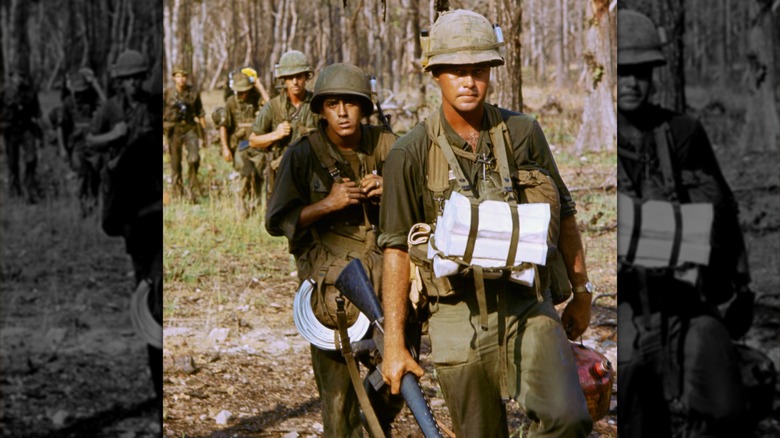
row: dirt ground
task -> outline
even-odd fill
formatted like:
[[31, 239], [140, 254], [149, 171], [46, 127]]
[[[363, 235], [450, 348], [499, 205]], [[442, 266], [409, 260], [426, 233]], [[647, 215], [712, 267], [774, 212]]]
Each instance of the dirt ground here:
[[[8, 177], [4, 151], [0, 155], [1, 170], [0, 251], [0, 393], [3, 399], [0, 414], [0, 436], [29, 437], [99, 437], [148, 438], [160, 436], [161, 423], [147, 362], [145, 343], [135, 335], [129, 317], [129, 303], [134, 284], [132, 266], [122, 240], [105, 236], [99, 227], [97, 214], [81, 219], [75, 193], [77, 179], [51, 145], [39, 149], [38, 173], [45, 198], [35, 205], [27, 205], [21, 199], [8, 199]], [[46, 95], [41, 98], [45, 111], [56, 102], [56, 96]]]

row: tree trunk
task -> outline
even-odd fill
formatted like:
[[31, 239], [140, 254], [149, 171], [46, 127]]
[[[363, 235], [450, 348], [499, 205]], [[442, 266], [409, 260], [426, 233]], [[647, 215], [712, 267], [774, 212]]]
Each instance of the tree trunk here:
[[597, 151], [614, 149], [615, 145], [617, 128], [615, 111], [607, 73], [610, 60], [610, 17], [608, 9], [608, 0], [591, 0], [591, 16], [590, 25], [586, 35], [586, 50], [584, 55], [588, 66], [587, 94], [585, 99], [582, 124], [575, 145], [575, 152], [578, 156], [582, 155], [586, 148]]

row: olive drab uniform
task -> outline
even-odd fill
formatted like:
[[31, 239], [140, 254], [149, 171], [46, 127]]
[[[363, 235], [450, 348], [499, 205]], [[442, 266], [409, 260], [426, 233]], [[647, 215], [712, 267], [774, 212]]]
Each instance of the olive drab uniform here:
[[200, 188], [197, 175], [200, 163], [199, 148], [199, 133], [197, 125], [200, 123], [197, 118], [205, 117], [205, 111], [202, 104], [199, 92], [190, 85], [186, 85], [181, 93], [174, 88], [167, 90], [164, 97], [164, 123], [168, 130], [168, 136], [170, 149], [173, 191], [174, 196], [179, 196], [183, 195], [182, 170], [182, 151], [186, 148], [188, 171], [188, 180], [187, 195], [194, 199], [200, 192]]
[[[15, 89], [7, 89], [0, 115], [0, 127], [2, 131], [5, 145], [10, 176], [10, 192], [12, 196], [24, 196], [29, 203], [36, 202], [40, 194], [36, 176], [37, 160], [36, 142], [40, 140], [40, 129], [34, 120], [41, 117], [40, 106], [36, 94], [30, 89], [25, 80]], [[20, 158], [23, 165], [23, 179], [20, 175]]]
[[288, 146], [293, 144], [301, 137], [315, 130], [319, 116], [311, 111], [310, 106], [312, 92], [308, 91], [302, 103], [297, 108], [291, 103], [288, 94], [283, 90], [282, 94], [271, 99], [260, 111], [252, 128], [252, 132], [257, 135], [267, 134], [275, 130], [279, 124], [288, 121], [291, 125], [290, 135], [275, 143], [265, 150], [267, 163], [266, 168], [267, 198], [270, 199], [275, 186], [276, 175], [283, 155]]
[[[267, 210], [266, 227], [270, 235], [285, 235], [289, 241], [289, 249], [296, 259], [299, 280], [315, 279], [318, 286], [311, 301], [315, 316], [327, 327], [336, 328], [336, 297], [339, 293], [333, 284], [341, 271], [352, 258], [360, 258], [370, 273], [374, 285], [381, 285], [382, 254], [376, 245], [379, 205], [368, 201], [326, 216], [304, 231], [296, 228], [301, 208], [327, 198], [335, 179], [319, 159], [313, 149], [320, 147], [334, 160], [338, 175], [358, 182], [361, 176], [374, 171], [381, 175], [384, 159], [396, 137], [382, 128], [364, 125], [360, 147], [353, 156], [344, 155], [328, 139], [322, 128], [304, 137], [285, 153], [278, 170], [278, 185], [272, 196]], [[314, 374], [323, 404], [324, 435], [330, 437], [359, 436], [361, 429], [359, 405], [344, 358], [340, 351], [325, 351], [311, 345]], [[404, 405], [392, 397], [389, 401], [370, 390], [369, 396], [383, 427], [387, 427]], [[347, 313], [351, 324], [357, 317], [357, 309], [349, 303]]]
[[[226, 105], [226, 119], [225, 123], [229, 137], [229, 148], [233, 156], [233, 165], [240, 175], [240, 183], [239, 194], [242, 210], [245, 215], [249, 214], [260, 206], [262, 189], [265, 177], [267, 163], [266, 159], [267, 154], [263, 151], [248, 147], [249, 137], [252, 131], [253, 124], [258, 112], [260, 97], [259, 93], [252, 94], [250, 89], [246, 101], [242, 101], [235, 94], [228, 98]], [[239, 146], [243, 143], [247, 147]]]
[[86, 136], [89, 132], [92, 124], [92, 118], [98, 107], [99, 102], [97, 94], [86, 92], [78, 96], [72, 92], [64, 99], [63, 106], [62, 131], [67, 150], [72, 152], [72, 158], [73, 166], [79, 177], [79, 197], [83, 215], [88, 214], [94, 207], [100, 192], [100, 173], [105, 162], [105, 153], [87, 146], [86, 141]]

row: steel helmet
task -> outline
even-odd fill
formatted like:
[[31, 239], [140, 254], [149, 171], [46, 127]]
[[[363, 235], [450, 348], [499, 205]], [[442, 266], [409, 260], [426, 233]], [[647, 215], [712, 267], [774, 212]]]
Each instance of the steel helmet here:
[[619, 65], [643, 64], [664, 65], [666, 60], [661, 50], [662, 42], [657, 29], [652, 20], [645, 15], [633, 10], [620, 9], [618, 13], [617, 21], [618, 25], [618, 53], [617, 57]]
[[293, 76], [305, 72], [309, 74], [313, 74], [313, 70], [307, 60], [305, 55], [301, 52], [296, 50], [291, 50], [283, 54], [278, 64], [276, 65], [274, 75], [277, 79], [289, 76]]
[[174, 76], [178, 74], [181, 74], [187, 76], [188, 74], [188, 70], [184, 67], [180, 65], [175, 65], [172, 71], [172, 76]]
[[423, 58], [428, 60], [424, 70], [429, 72], [434, 65], [456, 65], [489, 63], [493, 66], [504, 65], [504, 60], [498, 49], [505, 44], [498, 41], [491, 24], [485, 17], [472, 11], [464, 10], [457, 10], [442, 13], [431, 28], [427, 50], [423, 54]]
[[314, 87], [314, 91], [310, 106], [312, 112], [318, 114], [321, 112], [323, 103], [327, 96], [342, 95], [354, 96], [359, 98], [363, 117], [373, 114], [374, 106], [371, 96], [371, 89], [368, 76], [358, 67], [350, 64], [337, 63], [326, 67], [320, 72]]
[[111, 69], [111, 78], [117, 78], [130, 76], [147, 71], [147, 63], [145, 57], [140, 52], [133, 50], [126, 50], [120, 54], [116, 62]]
[[250, 90], [253, 86], [248, 76], [242, 72], [238, 72], [233, 75], [231, 83], [231, 87], [233, 91], [238, 92], [242, 92]]

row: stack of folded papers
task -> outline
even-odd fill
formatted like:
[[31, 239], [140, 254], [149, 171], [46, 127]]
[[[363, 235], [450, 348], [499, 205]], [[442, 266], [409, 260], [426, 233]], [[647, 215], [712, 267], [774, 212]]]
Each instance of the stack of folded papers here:
[[[651, 200], [643, 203], [641, 209], [641, 219], [636, 252], [633, 263], [638, 265], [652, 268], [659, 267], [669, 267], [676, 234], [677, 236], [673, 204], [669, 202]], [[709, 264], [710, 248], [710, 238], [714, 214], [712, 203], [692, 203], [690, 204], [680, 204], [681, 226], [678, 261], [677, 265], [688, 263], [704, 265]], [[623, 257], [627, 255], [636, 218], [632, 199], [621, 192], [618, 196], [618, 255]]]

